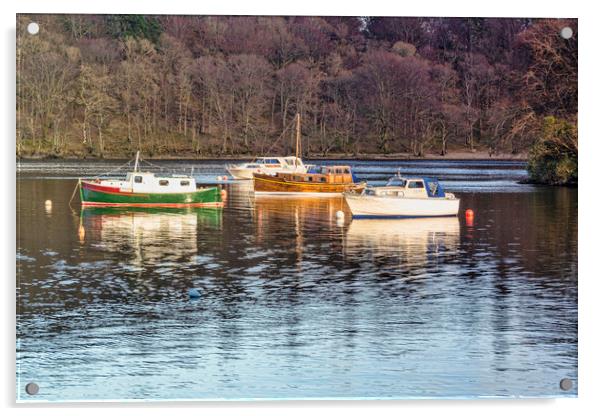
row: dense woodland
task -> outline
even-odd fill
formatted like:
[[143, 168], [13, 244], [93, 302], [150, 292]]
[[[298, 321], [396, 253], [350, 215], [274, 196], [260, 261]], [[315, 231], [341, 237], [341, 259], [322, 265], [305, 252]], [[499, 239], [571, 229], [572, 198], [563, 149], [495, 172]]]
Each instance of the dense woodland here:
[[[126, 157], [139, 148], [149, 157], [227, 157], [289, 152], [293, 145], [295, 113], [301, 114], [304, 155], [322, 156], [406, 153], [418, 157], [456, 152], [518, 153], [573, 154], [576, 168], [577, 76], [577, 21], [552, 19], [347, 17], [150, 16], [130, 15], [19, 15], [17, 30], [17, 157]], [[41, 25], [38, 35], [27, 34], [26, 25], [33, 20]], [[563, 39], [559, 33], [567, 25], [575, 32], [570, 39]]]

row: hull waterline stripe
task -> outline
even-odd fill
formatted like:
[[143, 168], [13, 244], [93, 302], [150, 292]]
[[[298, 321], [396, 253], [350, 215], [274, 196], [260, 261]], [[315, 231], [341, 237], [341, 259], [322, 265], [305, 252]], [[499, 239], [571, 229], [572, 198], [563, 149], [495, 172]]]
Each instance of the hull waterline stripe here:
[[191, 207], [223, 207], [225, 203], [221, 202], [211, 202], [189, 203], [113, 203], [95, 202], [85, 201], [81, 203], [83, 207], [100, 207], [98, 206], [107, 207], [149, 207], [147, 208], [156, 207], [174, 208]]
[[299, 185], [306, 186], [304, 185], [315, 186], [350, 186], [354, 185], [358, 187], [364, 185], [361, 183], [350, 182], [348, 183], [338, 183], [318, 182], [320, 183], [314, 182], [305, 182], [287, 181], [285, 178], [283, 181], [279, 181], [261, 178], [254, 176], [252, 179], [261, 181], [275, 183], [281, 185], [288, 185], [290, 186], [295, 185]]
[[430, 218], [453, 217], [457, 217], [457, 214], [446, 214], [444, 215], [352, 215], [352, 219], [402, 219], [423, 218]]

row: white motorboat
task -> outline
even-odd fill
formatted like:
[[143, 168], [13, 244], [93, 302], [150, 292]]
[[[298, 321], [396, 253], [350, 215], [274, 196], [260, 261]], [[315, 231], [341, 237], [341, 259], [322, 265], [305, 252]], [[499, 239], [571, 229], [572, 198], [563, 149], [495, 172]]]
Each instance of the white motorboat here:
[[279, 173], [293, 173], [306, 174], [311, 165], [305, 165], [299, 156], [301, 155], [301, 117], [298, 112], [294, 120], [296, 124], [296, 136], [295, 155], [284, 157], [262, 157], [256, 158], [251, 162], [235, 165], [227, 165], [225, 169], [236, 179], [242, 179], [249, 180], [254, 179], [254, 174], [260, 174], [274, 176]]
[[296, 173], [306, 173], [308, 168], [299, 157], [293, 156], [289, 156], [287, 157], [260, 157], [251, 162], [235, 165], [230, 164], [227, 167], [228, 172], [236, 179], [253, 179], [253, 174], [257, 173], [270, 175], [274, 175], [279, 172]]
[[367, 187], [361, 194], [345, 193], [344, 196], [354, 219], [410, 218], [454, 216], [458, 214], [460, 200], [451, 193], [446, 193], [436, 179], [423, 177], [405, 177], [397, 176], [388, 181], [387, 186], [373, 187]]

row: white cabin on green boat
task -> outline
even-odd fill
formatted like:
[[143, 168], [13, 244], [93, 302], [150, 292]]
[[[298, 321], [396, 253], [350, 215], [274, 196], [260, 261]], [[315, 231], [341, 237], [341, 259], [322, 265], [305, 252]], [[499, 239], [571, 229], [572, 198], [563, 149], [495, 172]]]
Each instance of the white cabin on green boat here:
[[193, 177], [184, 175], [177, 175], [157, 176], [151, 172], [128, 172], [124, 180], [116, 179], [100, 180], [100, 185], [110, 187], [119, 188], [121, 192], [146, 193], [183, 193], [196, 191], [196, 182]]

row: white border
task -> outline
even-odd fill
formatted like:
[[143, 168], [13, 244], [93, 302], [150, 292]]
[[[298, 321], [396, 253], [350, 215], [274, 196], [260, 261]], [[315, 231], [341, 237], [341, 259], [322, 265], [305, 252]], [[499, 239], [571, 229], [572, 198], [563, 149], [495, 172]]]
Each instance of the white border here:
[[[2, 367], [1, 388], [4, 407], [8, 407], [8, 413], [62, 415], [105, 414], [108, 408], [145, 416], [165, 414], [168, 407], [176, 407], [178, 414], [238, 414], [243, 413], [253, 415], [308, 414], [326, 415], [334, 412], [355, 415], [377, 412], [381, 414], [396, 414], [420, 411], [429, 414], [472, 415], [504, 415], [515, 412], [552, 415], [588, 414], [599, 408], [600, 352], [599, 317], [602, 292], [600, 282], [602, 273], [597, 261], [602, 218], [598, 215], [595, 201], [600, 199], [599, 172], [602, 156], [602, 142], [600, 120], [600, 70], [602, 66], [599, 39], [600, 16], [595, 11], [594, 2], [582, 3], [555, 0], [536, 2], [508, 0], [494, 2], [457, 0], [453, 1], [400, 1], [393, 5], [386, 1], [306, 0], [299, 2], [268, 1], [264, 0], [219, 2], [170, 0], [152, 0], [140, 1], [106, 0], [99, 2], [56, 0], [20, 0], [2, 3], [2, 83], [4, 98], [1, 103], [3, 158], [2, 175], [4, 186], [13, 195], [1, 207], [3, 244], [0, 256], [4, 270], [3, 274]], [[581, 145], [580, 167], [579, 240], [579, 399], [478, 400], [358, 401], [231, 402], [221, 403], [103, 403], [100, 409], [90, 404], [43, 405], [15, 405], [15, 340], [14, 336], [15, 210], [14, 202], [15, 182], [15, 97], [15, 53], [14, 38], [15, 16], [16, 12], [81, 13], [244, 14], [456, 16], [484, 16], [579, 17], [579, 80], [580, 88], [579, 141]]]

